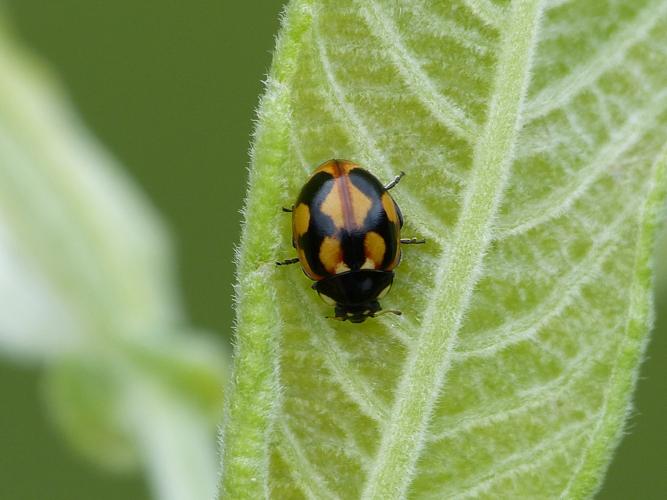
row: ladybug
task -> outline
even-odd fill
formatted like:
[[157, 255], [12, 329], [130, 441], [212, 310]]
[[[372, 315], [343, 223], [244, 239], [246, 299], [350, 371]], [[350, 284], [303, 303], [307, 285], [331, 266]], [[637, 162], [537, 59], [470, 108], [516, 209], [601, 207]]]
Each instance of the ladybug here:
[[[400, 239], [400, 233], [403, 223], [401, 210], [388, 192], [403, 178], [403, 172], [385, 186], [372, 174], [355, 163], [345, 160], [332, 159], [320, 165], [306, 182], [292, 208], [282, 208], [292, 214], [292, 243], [299, 257], [278, 262], [277, 265], [285, 265], [299, 262], [305, 275], [315, 281], [312, 287], [327, 304], [335, 306], [335, 319], [360, 323], [381, 313], [379, 301], [390, 290], [394, 276], [394, 269], [401, 260], [401, 244], [418, 244], [426, 241], [415, 239]], [[400, 311], [386, 310], [382, 313], [390, 312], [401, 315]]]

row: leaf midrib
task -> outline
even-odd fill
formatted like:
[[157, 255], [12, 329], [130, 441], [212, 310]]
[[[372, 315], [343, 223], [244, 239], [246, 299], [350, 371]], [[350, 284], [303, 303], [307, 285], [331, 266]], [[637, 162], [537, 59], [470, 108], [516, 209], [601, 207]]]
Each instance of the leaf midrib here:
[[423, 321], [425, 327], [408, 356], [387, 424], [383, 427], [382, 438], [362, 498], [400, 498], [404, 496], [413, 478], [416, 464], [424, 444], [433, 408], [451, 363], [451, 359], [463, 315], [468, 306], [474, 285], [480, 273], [484, 254], [492, 236], [491, 231], [507, 180], [517, 134], [519, 130], [519, 118], [529, 78], [529, 68], [536, 41], [536, 29], [541, 12], [541, 0], [515, 2], [502, 33], [502, 48], [498, 62], [493, 95], [486, 123], [481, 136], [475, 147], [471, 176], [463, 198], [461, 213], [450, 246], [443, 251], [434, 281], [433, 299], [425, 313]]

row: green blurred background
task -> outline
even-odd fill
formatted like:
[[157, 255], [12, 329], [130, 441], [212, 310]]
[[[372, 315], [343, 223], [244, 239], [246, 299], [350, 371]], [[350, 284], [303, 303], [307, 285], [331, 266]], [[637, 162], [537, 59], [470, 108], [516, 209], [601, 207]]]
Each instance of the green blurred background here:
[[[129, 169], [170, 225], [179, 257], [180, 280], [193, 324], [218, 332], [228, 339], [231, 327], [232, 255], [239, 233], [239, 222], [254, 112], [269, 64], [283, 1], [167, 0], [5, 0], [19, 36], [56, 69], [87, 124], [115, 156]], [[41, 399], [39, 373], [33, 369], [0, 362], [0, 499], [140, 499], [149, 497], [144, 480], [140, 476], [112, 476], [74, 455], [48, 422]], [[667, 285], [658, 292], [658, 318], [636, 399], [636, 410], [599, 499], [667, 499], [667, 432], [665, 428], [667, 362]]]

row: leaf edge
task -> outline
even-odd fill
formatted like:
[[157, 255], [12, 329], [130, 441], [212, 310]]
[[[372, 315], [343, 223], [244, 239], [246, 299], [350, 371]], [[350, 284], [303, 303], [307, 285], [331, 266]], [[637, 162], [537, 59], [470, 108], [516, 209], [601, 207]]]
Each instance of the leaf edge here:
[[[278, 377], [280, 319], [273, 305], [276, 299], [274, 292], [264, 285], [275, 271], [274, 254], [280, 238], [275, 224], [270, 224], [275, 207], [265, 200], [276, 200], [276, 190], [284, 188], [266, 180], [280, 178], [280, 169], [288, 150], [289, 132], [280, 118], [289, 112], [289, 91], [287, 84], [294, 76], [303, 36], [310, 30], [311, 20], [308, 7], [313, 0], [291, 0], [284, 8], [280, 16], [280, 27], [276, 41], [272, 63], [256, 113], [256, 123], [250, 155], [250, 164], [242, 220], [240, 243], [235, 251], [236, 279], [234, 290], [235, 319], [233, 343], [232, 373], [224, 392], [226, 396], [223, 419], [219, 434], [220, 472], [217, 498], [268, 498], [269, 443], [275, 413], [280, 406], [280, 391]], [[250, 220], [267, 221], [261, 231], [254, 225], [252, 234], [249, 230]], [[257, 302], [266, 304], [264, 319], [255, 314]], [[258, 171], [258, 165], [262, 165], [262, 175]]]
[[664, 146], [654, 161], [653, 173], [638, 220], [638, 237], [635, 247], [635, 260], [627, 322], [625, 328], [625, 340], [619, 347], [619, 351], [609, 387], [611, 392], [606, 397], [607, 410], [601, 418], [598, 426], [582, 454], [577, 471], [561, 495], [561, 498], [591, 498], [602, 488], [605, 476], [615, 453], [623, 438], [623, 432], [631, 415], [633, 404], [633, 397], [640, 373], [641, 366], [649, 343], [654, 322], [654, 291], [655, 285], [654, 262], [654, 250], [667, 196], [667, 146]]

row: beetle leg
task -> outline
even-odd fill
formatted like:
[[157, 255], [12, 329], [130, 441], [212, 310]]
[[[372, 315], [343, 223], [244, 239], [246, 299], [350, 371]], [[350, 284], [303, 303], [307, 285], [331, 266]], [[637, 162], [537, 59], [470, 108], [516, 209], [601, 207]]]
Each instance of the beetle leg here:
[[331, 317], [333, 316], [325, 316], [325, 319], [328, 319], [338, 321], [346, 321], [347, 318], [345, 317], [337, 316]]
[[404, 238], [400, 239], [400, 243], [403, 244], [423, 244], [427, 241], [424, 239], [413, 238], [415, 237], [411, 238]]
[[280, 266], [284, 265], [288, 265], [293, 264], [299, 262], [299, 258], [294, 258], [290, 259], [287, 259], [282, 261], [278, 261], [277, 260], [276, 265]]
[[282, 206], [282, 211], [285, 212], [289, 213], [293, 212], [293, 206], [289, 208], [283, 207]]
[[405, 174], [405, 172], [401, 171], [394, 179], [385, 186], [384, 185], [385, 190], [389, 190], [391, 189], [398, 184], [401, 179]]

